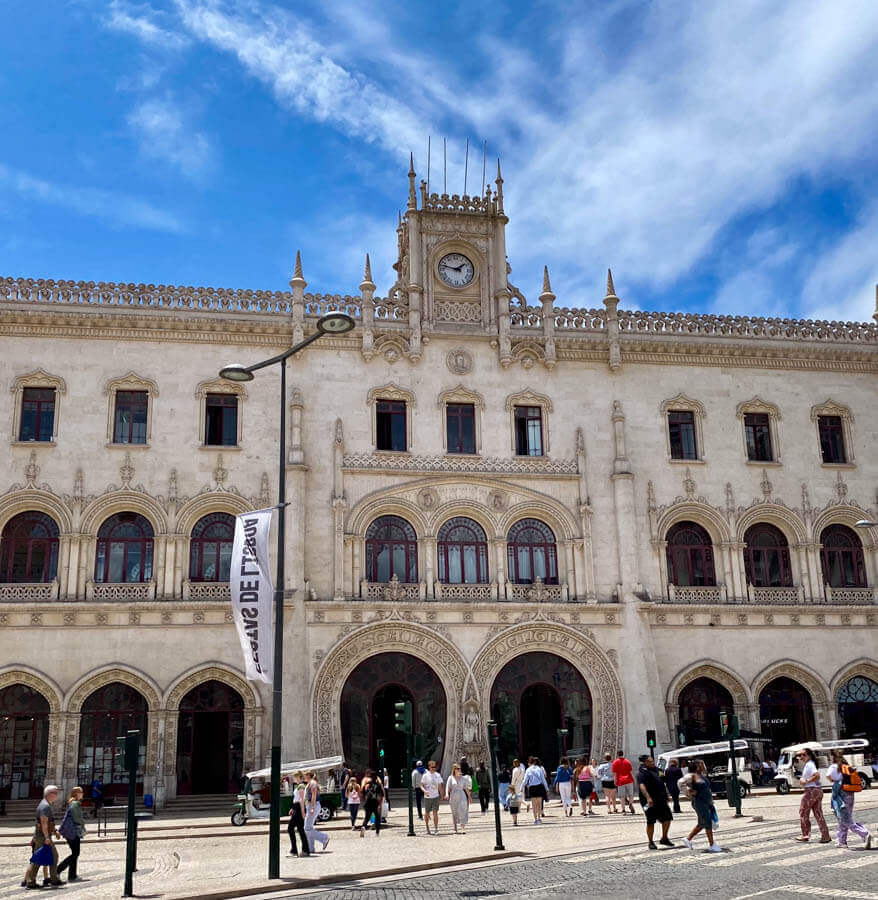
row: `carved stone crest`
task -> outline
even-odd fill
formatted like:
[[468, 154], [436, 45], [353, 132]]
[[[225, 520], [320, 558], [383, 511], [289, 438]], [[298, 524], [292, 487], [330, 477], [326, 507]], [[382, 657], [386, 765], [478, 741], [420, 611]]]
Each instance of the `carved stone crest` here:
[[448, 368], [453, 374], [460, 375], [467, 374], [472, 371], [473, 365], [473, 361], [472, 357], [467, 351], [462, 348], [456, 348], [449, 352], [446, 358], [446, 364]]
[[418, 505], [425, 510], [432, 510], [438, 505], [439, 499], [437, 492], [431, 488], [425, 488], [418, 492], [417, 499]]

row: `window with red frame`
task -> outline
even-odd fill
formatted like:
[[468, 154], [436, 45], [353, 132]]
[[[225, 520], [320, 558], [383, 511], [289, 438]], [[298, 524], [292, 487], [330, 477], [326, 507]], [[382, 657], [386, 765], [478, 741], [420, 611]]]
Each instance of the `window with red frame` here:
[[787, 587], [793, 584], [788, 543], [784, 534], [776, 527], [767, 523], [759, 523], [750, 527], [745, 534], [745, 546], [744, 553], [747, 581], [755, 587]]
[[57, 572], [59, 529], [57, 523], [47, 514], [39, 512], [24, 512], [15, 516], [6, 523], [0, 536], [0, 582], [13, 583], [48, 583], [55, 579]]
[[676, 586], [716, 586], [714, 562], [714, 553], [710, 537], [704, 528], [694, 522], [679, 522], [670, 528], [667, 535], [667, 547], [666, 551], [669, 582]]
[[19, 440], [29, 442], [51, 442], [53, 438], [55, 409], [55, 388], [24, 388], [22, 396], [22, 402], [19, 433]]
[[843, 424], [840, 416], [818, 416], [818, 428], [822, 460], [824, 464], [843, 464], [847, 462], [847, 456], [845, 448]]
[[479, 524], [471, 519], [463, 517], [456, 517], [445, 522], [438, 531], [439, 582], [453, 584], [488, 583], [487, 542], [484, 531]]
[[465, 454], [472, 454], [476, 453], [475, 434], [475, 413], [473, 404], [455, 404], [449, 403], [446, 407], [447, 449], [448, 453]]
[[515, 523], [510, 529], [507, 536], [507, 550], [508, 572], [511, 582], [519, 584], [532, 584], [540, 577], [545, 584], [558, 584], [557, 555], [555, 537], [551, 529], [544, 523], [535, 519], [523, 519]]
[[382, 516], [371, 523], [366, 534], [366, 570], [368, 582], [388, 583], [395, 574], [399, 582], [416, 583], [418, 579], [417, 554], [417, 541], [414, 529], [405, 519], [397, 516]]
[[114, 426], [113, 443], [122, 444], [146, 444], [147, 430], [148, 393], [144, 391], [117, 391], [115, 397]]
[[190, 540], [190, 556], [189, 579], [194, 582], [224, 582], [229, 580], [232, 546], [234, 535], [235, 517], [226, 513], [212, 513], [200, 519], [193, 527]]
[[238, 397], [230, 394], [207, 394], [206, 398], [205, 421], [205, 445], [214, 446], [233, 446], [237, 445], [238, 423]]
[[824, 582], [831, 587], [841, 588], [848, 587], [867, 587], [867, 581], [863, 549], [859, 538], [849, 527], [836, 523], [824, 529], [821, 535], [821, 557]]
[[149, 581], [152, 576], [153, 550], [153, 528], [145, 517], [131, 512], [123, 512], [110, 517], [99, 528], [97, 540], [94, 581], [106, 583], [140, 583]]

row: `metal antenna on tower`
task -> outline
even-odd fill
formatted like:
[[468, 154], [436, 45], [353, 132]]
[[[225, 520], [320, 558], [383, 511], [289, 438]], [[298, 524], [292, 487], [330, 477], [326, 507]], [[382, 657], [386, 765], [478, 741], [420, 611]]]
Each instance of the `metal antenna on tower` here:
[[431, 136], [428, 135], [428, 142], [427, 165], [427, 184], [426, 191], [428, 198], [430, 193], [430, 168], [431, 146]]
[[465, 167], [464, 190], [463, 195], [466, 196], [467, 194], [468, 162], [468, 154], [469, 142], [468, 137], [466, 141], [465, 160]]
[[487, 142], [485, 138], [483, 146], [483, 164], [482, 181], [481, 192], [483, 196], [485, 191], [486, 167], [486, 158]]
[[446, 140], [447, 139], [443, 138], [443, 194], [447, 194], [447, 161], [446, 144]]

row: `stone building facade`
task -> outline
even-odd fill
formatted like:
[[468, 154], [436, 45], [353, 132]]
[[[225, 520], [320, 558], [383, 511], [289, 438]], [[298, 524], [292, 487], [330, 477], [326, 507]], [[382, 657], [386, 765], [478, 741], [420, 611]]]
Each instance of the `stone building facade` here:
[[486, 754], [485, 721], [498, 718], [505, 750], [557, 757], [557, 729], [566, 727], [569, 750], [642, 752], [645, 730], [656, 728], [660, 749], [717, 732], [719, 708], [738, 713], [745, 728], [774, 740], [874, 733], [878, 699], [878, 528], [855, 527], [878, 516], [878, 325], [622, 310], [610, 276], [602, 305], [582, 310], [557, 304], [547, 273], [535, 302], [513, 284], [506, 257], [502, 178], [481, 197], [430, 195], [410, 171], [407, 209], [398, 226], [397, 279], [386, 298], [376, 297], [368, 260], [358, 294], [308, 294], [300, 258], [286, 293], [5, 278], [0, 283], [0, 421], [5, 428], [0, 507], [0, 796], [27, 797], [45, 781], [120, 784], [111, 756], [114, 736], [133, 726], [145, 731], [142, 789], [163, 801], [177, 793], [231, 790], [239, 773], [264, 764], [270, 743], [270, 690], [245, 680], [225, 582], [232, 515], [276, 502], [279, 374], [269, 367], [244, 386], [216, 374], [228, 362], [256, 362], [313, 333], [318, 316], [339, 309], [357, 319], [351, 334], [324, 338], [289, 362], [287, 409], [286, 607], [283, 756], [296, 759], [344, 752], [359, 766], [377, 763], [380, 740], [392, 771], [402, 760], [392, 729], [392, 702], [410, 697], [426, 751], [443, 762]]

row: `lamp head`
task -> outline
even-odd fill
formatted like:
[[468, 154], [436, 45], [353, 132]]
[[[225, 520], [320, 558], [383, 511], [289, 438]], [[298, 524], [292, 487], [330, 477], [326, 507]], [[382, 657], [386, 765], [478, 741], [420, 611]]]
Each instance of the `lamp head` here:
[[219, 375], [223, 379], [235, 382], [243, 382], [252, 381], [254, 377], [253, 373], [246, 367], [238, 363], [226, 366], [220, 370]]
[[878, 527], [878, 522], [863, 519], [856, 522], [855, 527], [859, 528]]
[[329, 334], [336, 335], [346, 333], [352, 330], [356, 324], [354, 319], [350, 316], [344, 313], [338, 312], [332, 312], [323, 316], [317, 321], [316, 326], [319, 332], [323, 334]]

